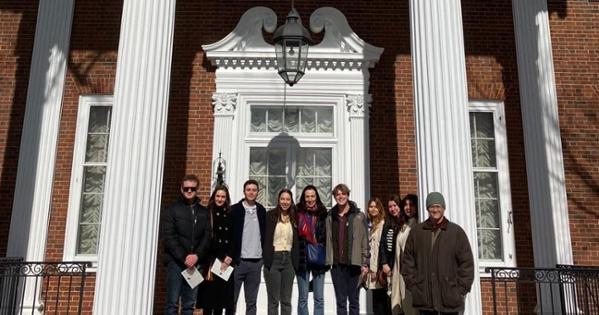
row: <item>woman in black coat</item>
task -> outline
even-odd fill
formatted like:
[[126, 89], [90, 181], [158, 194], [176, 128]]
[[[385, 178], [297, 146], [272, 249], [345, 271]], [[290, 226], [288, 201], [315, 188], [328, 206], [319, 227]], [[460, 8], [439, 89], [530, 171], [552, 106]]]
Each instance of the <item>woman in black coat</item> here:
[[[222, 262], [221, 269], [223, 271], [232, 263], [233, 251], [233, 239], [232, 222], [229, 193], [227, 187], [218, 185], [215, 189], [210, 198], [208, 206], [212, 228], [212, 239], [209, 254], [209, 258], [205, 263], [205, 269], [212, 268], [213, 263], [217, 259]], [[206, 279], [199, 285], [197, 304], [197, 308], [203, 308], [203, 315], [221, 315], [224, 308], [227, 315], [231, 315], [235, 313], [233, 304], [234, 294], [233, 275], [226, 281], [210, 272], [206, 272]]]

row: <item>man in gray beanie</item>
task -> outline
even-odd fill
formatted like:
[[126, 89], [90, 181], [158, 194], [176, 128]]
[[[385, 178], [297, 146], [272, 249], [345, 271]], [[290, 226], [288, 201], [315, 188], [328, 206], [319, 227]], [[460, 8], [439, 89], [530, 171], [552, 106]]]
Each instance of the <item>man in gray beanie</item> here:
[[421, 315], [456, 314], [464, 309], [464, 303], [465, 295], [469, 292], [474, 279], [474, 261], [469, 241], [463, 229], [456, 224], [449, 221], [444, 215], [446, 208], [445, 200], [442, 194], [438, 192], [431, 192], [426, 199], [426, 205], [429, 216], [427, 220], [415, 226], [411, 231], [407, 240], [401, 262], [401, 271], [407, 288], [411, 293], [414, 308], [418, 309]]

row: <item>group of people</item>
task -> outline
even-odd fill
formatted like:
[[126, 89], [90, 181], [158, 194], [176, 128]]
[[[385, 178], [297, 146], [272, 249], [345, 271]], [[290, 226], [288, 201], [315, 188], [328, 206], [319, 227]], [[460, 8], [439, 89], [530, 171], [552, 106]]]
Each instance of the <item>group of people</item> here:
[[[235, 314], [238, 297], [243, 285], [247, 314], [257, 314], [256, 305], [262, 271], [265, 279], [268, 299], [268, 314], [291, 314], [293, 283], [296, 278], [298, 292], [297, 311], [298, 315], [308, 315], [308, 293], [313, 292], [313, 311], [315, 315], [324, 314], [324, 279], [326, 271], [330, 271], [335, 293], [337, 315], [359, 314], [359, 295], [361, 287], [372, 291], [374, 314], [455, 314], [463, 309], [465, 296], [469, 291], [474, 278], [474, 263], [469, 242], [463, 229], [445, 218], [445, 198], [438, 192], [430, 193], [425, 200], [429, 218], [418, 224], [418, 198], [414, 195], [390, 196], [385, 208], [379, 197], [369, 200], [366, 213], [362, 212], [354, 201], [349, 200], [350, 190], [345, 184], [337, 184], [332, 191], [336, 203], [329, 211], [322, 201], [316, 187], [309, 185], [304, 188], [296, 205], [291, 189], [283, 189], [279, 192], [275, 208], [268, 211], [256, 200], [260, 189], [258, 182], [250, 179], [243, 184], [244, 198], [232, 206], [227, 186], [217, 185], [209, 198], [207, 208], [201, 205], [197, 193], [199, 181], [194, 175], [186, 175], [181, 182], [181, 198], [164, 210], [161, 219], [161, 238], [163, 243], [166, 268], [166, 314], [178, 314], [179, 306], [183, 314], [192, 314], [195, 308], [201, 308], [204, 315], [219, 314]], [[183, 279], [182, 272], [196, 268], [205, 279], [194, 289]], [[223, 273], [230, 265], [235, 269], [227, 281], [211, 273], [216, 262]]]

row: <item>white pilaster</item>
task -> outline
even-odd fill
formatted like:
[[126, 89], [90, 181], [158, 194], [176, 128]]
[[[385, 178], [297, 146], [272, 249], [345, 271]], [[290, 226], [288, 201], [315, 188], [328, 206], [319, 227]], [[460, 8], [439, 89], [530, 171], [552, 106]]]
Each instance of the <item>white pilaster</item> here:
[[[68, 56], [74, 4], [74, 0], [43, 0], [39, 3], [26, 103], [21, 139], [20, 149], [7, 252], [7, 256], [20, 257], [27, 261], [44, 261], [48, 223], [51, 206], [51, 197], [64, 84]], [[30, 305], [35, 295], [33, 284], [28, 286], [22, 301], [24, 305]]]
[[573, 264], [564, 170], [552, 52], [547, 4], [546, 0], [512, 0], [518, 67], [521, 108], [523, 123], [528, 189], [530, 206], [532, 235], [535, 267], [552, 268], [557, 264]]
[[370, 183], [369, 178], [369, 146], [367, 132], [369, 127], [368, 122], [369, 101], [370, 95], [365, 96], [361, 94], [352, 94], [346, 96], [346, 104], [348, 113], [350, 134], [349, 139], [350, 144], [348, 152], [351, 160], [350, 166], [352, 165], [350, 173], [351, 180], [348, 184], [352, 190], [350, 198], [357, 203], [358, 207], [364, 211], [367, 211], [366, 204], [370, 194], [368, 185], [363, 183]]
[[164, 157], [170, 80], [175, 10], [175, 0], [125, 0], [123, 7], [114, 98], [112, 130], [108, 161], [99, 252], [94, 305], [94, 314], [153, 314], [153, 304], [160, 207], [161, 203]]
[[[478, 268], [476, 218], [474, 203], [472, 163], [467, 105], [468, 100], [461, 9], [460, 0], [431, 1], [427, 0], [410, 0], [410, 12], [412, 59], [416, 126], [418, 175], [418, 191], [423, 201], [429, 192], [436, 191], [442, 192], [446, 199], [447, 209], [446, 216], [465, 230], [469, 238], [475, 259], [475, 279], [471, 291], [467, 297], [464, 315], [481, 315], [481, 298]], [[428, 217], [423, 205], [421, 209], [422, 218]]]
[[[237, 104], [237, 93], [214, 93], [213, 97], [214, 115], [214, 135], [223, 135], [214, 138], [213, 143], [213, 166], [212, 175], [214, 180], [212, 184], [215, 185], [216, 181], [216, 167], [218, 166], [215, 162], [218, 158], [220, 153], [221, 158], [227, 163], [231, 162], [232, 152], [232, 140], [234, 126], [233, 121]], [[225, 183], [228, 183], [227, 176], [228, 170], [225, 169]]]

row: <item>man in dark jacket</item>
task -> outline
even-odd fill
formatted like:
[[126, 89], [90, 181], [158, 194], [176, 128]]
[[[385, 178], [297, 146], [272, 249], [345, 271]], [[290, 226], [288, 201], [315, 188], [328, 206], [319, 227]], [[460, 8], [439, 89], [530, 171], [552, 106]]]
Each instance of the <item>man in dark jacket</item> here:
[[166, 289], [166, 314], [177, 314], [179, 297], [181, 300], [182, 314], [189, 315], [193, 314], [197, 293], [197, 287], [192, 289], [182, 276], [181, 272], [186, 269], [192, 269], [199, 265], [208, 253], [211, 233], [207, 209], [200, 204], [197, 195], [199, 181], [195, 175], [186, 175], [181, 182], [181, 196], [178, 200], [163, 211], [161, 219], [161, 237], [164, 248], [164, 259], [167, 270]]
[[409, 234], [401, 262], [401, 271], [408, 289], [412, 295], [414, 307], [420, 310], [420, 315], [455, 314], [464, 309], [465, 296], [470, 290], [474, 277], [474, 263], [472, 251], [466, 234], [460, 226], [447, 220], [444, 216], [445, 208], [445, 201], [442, 193], [434, 192], [427, 195], [426, 204], [429, 217], [426, 221], [415, 226]]
[[263, 248], [265, 235], [266, 211], [264, 207], [256, 201], [258, 194], [259, 186], [257, 181], [250, 179], [244, 183], [244, 196], [246, 197], [231, 207], [232, 212], [234, 239], [234, 255], [233, 260], [236, 264], [236, 268], [234, 274], [234, 304], [236, 307], [242, 284], [244, 287], [244, 293], [246, 305], [246, 310], [245, 314], [251, 315], [255, 315], [257, 311], [257, 297], [261, 279], [261, 272], [263, 264]]

